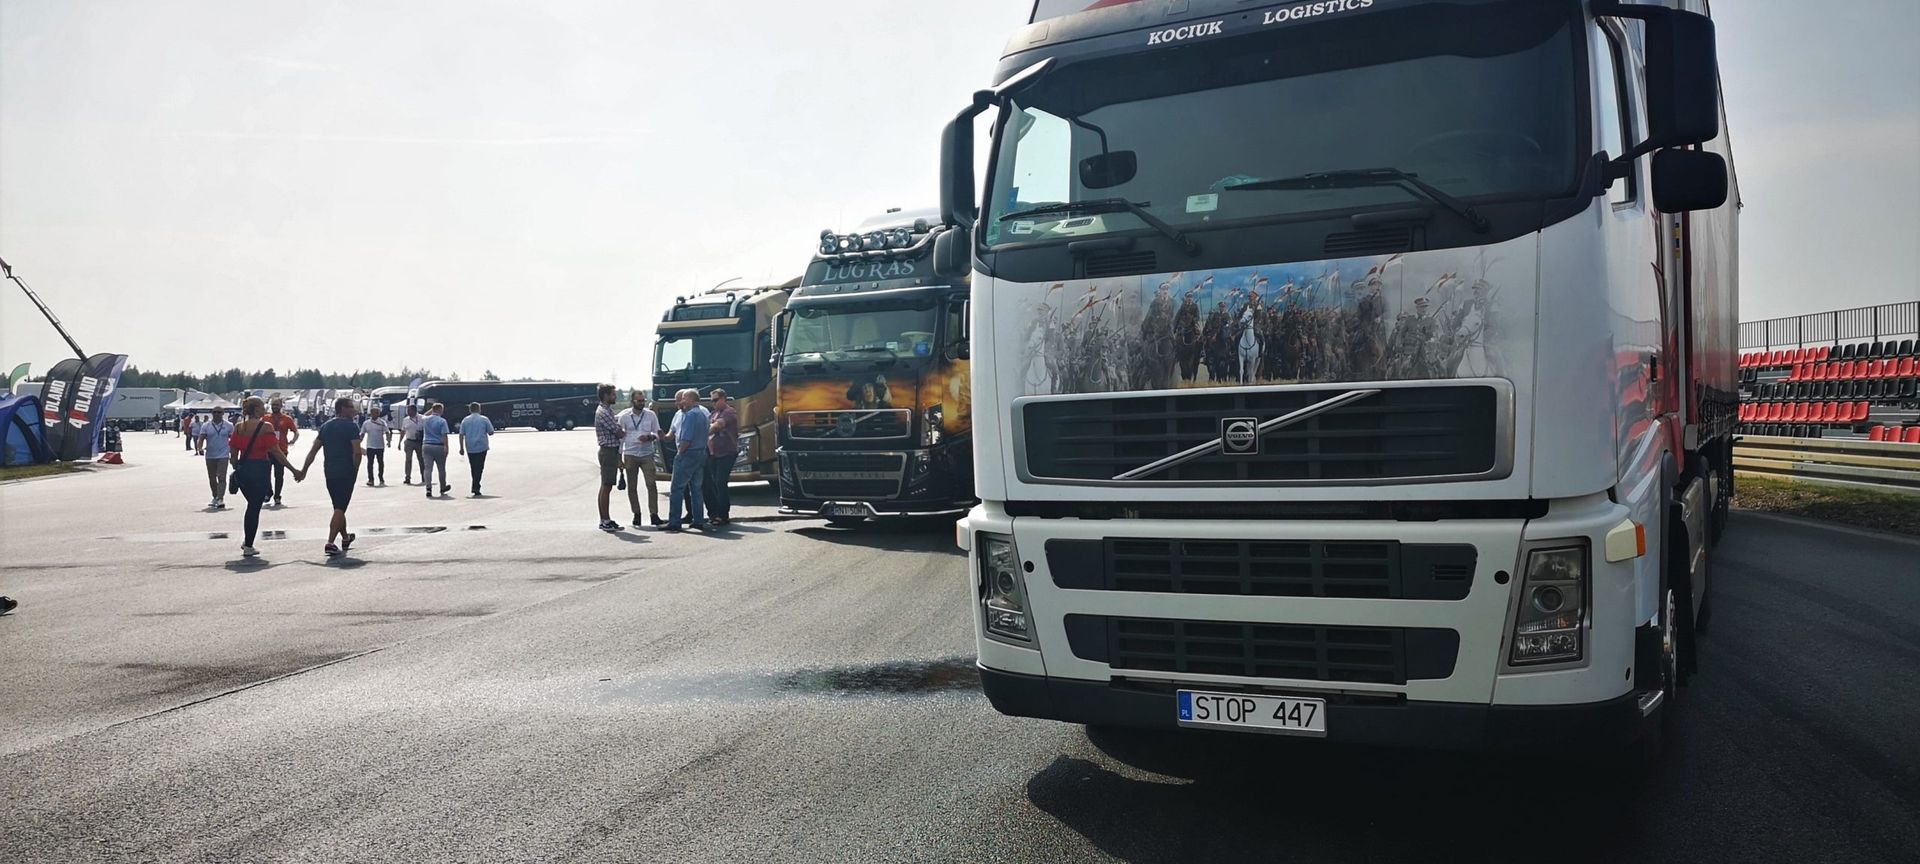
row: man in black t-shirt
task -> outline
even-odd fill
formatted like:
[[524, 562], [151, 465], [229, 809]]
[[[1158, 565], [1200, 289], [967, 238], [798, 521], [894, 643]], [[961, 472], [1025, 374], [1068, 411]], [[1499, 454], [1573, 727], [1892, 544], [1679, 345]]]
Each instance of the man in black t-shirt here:
[[[325, 552], [330, 558], [340, 556], [350, 548], [356, 536], [347, 530], [346, 515], [364, 453], [361, 442], [360, 428], [351, 420], [355, 404], [349, 396], [336, 399], [334, 419], [322, 424], [299, 475], [303, 477], [319, 452], [325, 451], [325, 478], [333, 509]], [[342, 542], [336, 547], [334, 540], [337, 535]]]

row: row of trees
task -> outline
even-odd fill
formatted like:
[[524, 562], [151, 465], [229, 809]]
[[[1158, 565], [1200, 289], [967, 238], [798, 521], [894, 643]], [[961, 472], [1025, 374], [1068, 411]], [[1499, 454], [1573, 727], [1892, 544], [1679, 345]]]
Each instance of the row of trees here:
[[[230, 393], [242, 390], [302, 390], [326, 388], [370, 389], [389, 386], [405, 386], [415, 379], [461, 381], [457, 373], [437, 374], [429, 370], [405, 368], [396, 373], [377, 370], [359, 370], [349, 373], [327, 372], [311, 368], [279, 372], [273, 369], [249, 372], [236, 368], [201, 375], [183, 371], [170, 373], [144, 371], [129, 365], [120, 379], [121, 387], [164, 387], [200, 390], [215, 393]], [[502, 380], [488, 369], [480, 380], [489, 381]]]

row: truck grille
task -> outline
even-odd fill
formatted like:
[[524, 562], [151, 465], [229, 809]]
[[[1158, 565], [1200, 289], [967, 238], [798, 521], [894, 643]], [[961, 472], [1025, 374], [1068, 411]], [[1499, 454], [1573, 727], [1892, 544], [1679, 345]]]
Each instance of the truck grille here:
[[802, 496], [813, 499], [837, 499], [878, 500], [898, 497], [902, 486], [906, 457], [901, 453], [882, 453], [794, 452], [787, 455], [793, 460]]
[[1458, 633], [1450, 629], [1324, 626], [1088, 616], [1072, 615], [1066, 620], [1070, 647], [1078, 658], [1107, 663], [1112, 669], [1167, 673], [1389, 684], [1450, 677], [1458, 654]]
[[1506, 399], [1501, 386], [1424, 384], [1408, 387], [1379, 384], [1380, 392], [1258, 437], [1258, 453], [1231, 456], [1217, 450], [1135, 480], [1117, 481], [1118, 475], [1222, 438], [1224, 420], [1243, 417], [1262, 423], [1358, 388], [1344, 386], [1255, 390], [1205, 390], [1137, 396], [1042, 398], [1022, 403], [1018, 409], [1024, 444], [1019, 451], [1023, 480], [1102, 485], [1245, 483], [1257, 485], [1498, 478], [1508, 471]]
[[1462, 600], [1470, 591], [1477, 555], [1475, 547], [1463, 544], [1404, 544], [1397, 541], [1213, 540], [1110, 537], [1098, 540], [1049, 540], [1045, 547], [1050, 572], [1057, 586], [1070, 589], [1188, 594], [1385, 599]]
[[788, 412], [787, 419], [789, 434], [796, 439], [813, 440], [868, 439], [906, 438], [911, 432], [910, 412], [905, 409], [882, 409], [884, 410]]

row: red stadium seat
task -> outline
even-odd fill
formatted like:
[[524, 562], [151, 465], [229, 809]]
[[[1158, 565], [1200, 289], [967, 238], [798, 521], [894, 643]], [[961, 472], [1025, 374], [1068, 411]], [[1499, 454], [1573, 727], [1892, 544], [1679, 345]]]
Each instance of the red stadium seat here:
[[1920, 444], [1920, 426], [1916, 426], [1907, 428], [1902, 439], [1904, 443], [1916, 444]]
[[1831, 346], [1820, 346], [1816, 352], [1816, 361], [1824, 362], [1829, 359], [1831, 352]]
[[1912, 377], [1916, 374], [1916, 359], [1911, 356], [1901, 358], [1899, 368], [1895, 377]]
[[1853, 408], [1850, 419], [1846, 422], [1863, 422], [1867, 420], [1871, 409], [1870, 403], [1866, 401], [1853, 402]]
[[1887, 430], [1884, 426], [1875, 425], [1869, 430], [1868, 439], [1869, 442], [1881, 442], [1886, 440], [1886, 434]]

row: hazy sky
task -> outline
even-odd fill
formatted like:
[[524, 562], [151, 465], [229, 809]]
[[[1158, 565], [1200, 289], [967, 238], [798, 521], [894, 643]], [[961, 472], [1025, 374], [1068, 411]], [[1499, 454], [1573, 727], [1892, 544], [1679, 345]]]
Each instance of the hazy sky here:
[[[654, 325], [671, 299], [737, 275], [760, 283], [798, 276], [822, 227], [844, 227], [891, 206], [920, 207], [934, 202], [939, 130], [972, 90], [986, 83], [1006, 37], [1024, 18], [1030, 0], [743, 0], [739, 2], [429, 2], [0, 0], [0, 253], [48, 300], [87, 350], [125, 352], [143, 369], [382, 368], [645, 381]], [[1743, 317], [1750, 319], [1920, 297], [1920, 4], [1905, 0], [1721, 0], [1721, 57], [1743, 195]], [[68, 352], [12, 285], [0, 289], [0, 362], [46, 366]]]

